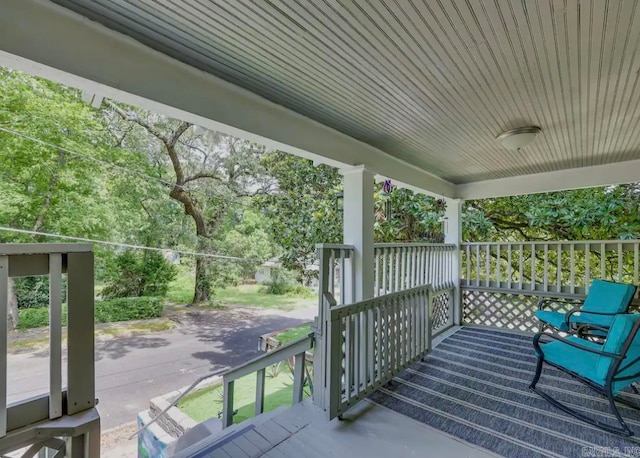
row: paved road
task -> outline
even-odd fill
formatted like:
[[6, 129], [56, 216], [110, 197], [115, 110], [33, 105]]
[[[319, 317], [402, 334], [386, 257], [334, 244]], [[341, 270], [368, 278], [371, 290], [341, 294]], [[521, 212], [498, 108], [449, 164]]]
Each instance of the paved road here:
[[[132, 337], [117, 337], [110, 340], [98, 342], [96, 346], [96, 374], [97, 396], [100, 401], [98, 408], [102, 418], [102, 428], [106, 429], [135, 420], [137, 413], [147, 408], [149, 399], [192, 383], [196, 378], [220, 368], [235, 366], [258, 354], [258, 337], [262, 334], [308, 322], [315, 313], [315, 309], [275, 314], [246, 309], [228, 309], [203, 313], [191, 312], [179, 315], [179, 325], [172, 331]], [[40, 352], [9, 355], [8, 402], [46, 392], [48, 385], [48, 352]]]

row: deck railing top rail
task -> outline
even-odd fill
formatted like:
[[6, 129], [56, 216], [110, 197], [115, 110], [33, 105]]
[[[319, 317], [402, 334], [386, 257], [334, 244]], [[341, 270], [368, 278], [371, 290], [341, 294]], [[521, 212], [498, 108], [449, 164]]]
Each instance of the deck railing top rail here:
[[316, 244], [316, 248], [319, 249], [325, 249], [344, 250], [352, 251], [356, 249], [353, 245], [343, 244], [334, 244], [322, 243], [320, 244]]
[[394, 248], [417, 247], [428, 247], [441, 248], [456, 249], [456, 244], [432, 243], [412, 242], [410, 243], [375, 243], [374, 246], [376, 248]]
[[474, 246], [479, 245], [483, 246], [488, 245], [494, 246], [499, 245], [505, 246], [506, 245], [536, 245], [540, 246], [549, 245], [560, 245], [578, 244], [582, 245], [587, 244], [593, 245], [602, 244], [612, 245], [617, 244], [627, 244], [632, 245], [640, 243], [640, 240], [634, 239], [614, 239], [612, 240], [560, 240], [538, 241], [504, 241], [482, 242], [463, 242], [461, 246]]

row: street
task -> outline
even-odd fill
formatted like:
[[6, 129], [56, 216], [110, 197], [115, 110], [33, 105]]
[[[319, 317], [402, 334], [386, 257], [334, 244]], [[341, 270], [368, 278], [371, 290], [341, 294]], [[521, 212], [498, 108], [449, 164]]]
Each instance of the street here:
[[[258, 337], [262, 334], [298, 325], [312, 320], [316, 308], [291, 312], [269, 311], [252, 308], [233, 308], [220, 310], [186, 312], [174, 319], [179, 322], [173, 330], [145, 335], [125, 337], [116, 337], [96, 343], [96, 395], [99, 400], [98, 409], [102, 419], [103, 430], [136, 420], [137, 413], [149, 407], [149, 399], [190, 384], [198, 377], [220, 368], [236, 366], [259, 354]], [[34, 352], [8, 355], [8, 402], [44, 393], [48, 388], [48, 351]]]

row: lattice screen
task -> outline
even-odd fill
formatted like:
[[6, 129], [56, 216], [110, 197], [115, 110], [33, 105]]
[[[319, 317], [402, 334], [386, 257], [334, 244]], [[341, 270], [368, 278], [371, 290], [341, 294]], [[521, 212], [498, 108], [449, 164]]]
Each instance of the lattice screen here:
[[[514, 293], [491, 292], [479, 290], [462, 289], [463, 305], [463, 322], [467, 324], [473, 324], [491, 326], [513, 330], [538, 332], [538, 322], [534, 315], [539, 297]], [[568, 311], [576, 305], [576, 301], [572, 299], [558, 299], [548, 306], [548, 310], [557, 310]]]
[[444, 292], [437, 293], [431, 298], [432, 302], [431, 314], [432, 332], [436, 333], [450, 324], [450, 309], [452, 301], [451, 291], [442, 291]]

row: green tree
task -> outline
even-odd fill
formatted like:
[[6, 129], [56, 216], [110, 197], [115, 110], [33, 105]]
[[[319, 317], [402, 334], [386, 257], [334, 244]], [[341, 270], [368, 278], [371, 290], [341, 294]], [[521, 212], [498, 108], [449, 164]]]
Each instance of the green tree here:
[[639, 202], [640, 187], [636, 184], [582, 189], [541, 194], [517, 196], [469, 201], [465, 203], [464, 233], [465, 240], [474, 241], [530, 241], [627, 239], [640, 237], [640, 221]]
[[[124, 107], [107, 100], [106, 105], [110, 110], [110, 124], [122, 147], [139, 150], [144, 146], [149, 162], [157, 164], [156, 176], [164, 182], [169, 197], [180, 204], [184, 212], [192, 221], [192, 233], [195, 237], [195, 251], [215, 254], [215, 237], [230, 208], [243, 198], [266, 190], [269, 181], [264, 179], [259, 161], [264, 149], [251, 142], [203, 129], [186, 122], [173, 119], [129, 107]], [[201, 256], [196, 258], [194, 295], [192, 303], [210, 301], [213, 276], [210, 257]]]
[[[86, 151], [90, 156], [98, 158], [105, 154], [108, 145], [106, 133], [99, 114], [81, 101], [79, 94], [76, 90], [0, 67], [0, 126], [3, 130], [0, 134], [0, 172], [4, 189], [0, 196], [0, 225], [13, 228], [97, 237], [107, 236], [111, 226], [104, 223], [103, 215], [112, 214], [107, 208], [109, 204], [100, 195], [103, 179], [95, 168], [87, 167], [87, 160], [66, 151]], [[17, 298], [11, 283], [9, 325], [17, 327]], [[0, 237], [1, 242], [14, 242], [33, 241], [32, 237], [9, 232], [1, 232]]]
[[[301, 278], [306, 267], [316, 260], [316, 243], [342, 243], [342, 211], [339, 200], [343, 184], [337, 169], [323, 165], [314, 166], [312, 161], [292, 156], [282, 152], [273, 152], [265, 156], [263, 161], [268, 172], [276, 181], [277, 185], [274, 192], [257, 200], [269, 222], [269, 230], [273, 238], [283, 251], [281, 259], [285, 268], [296, 271]], [[380, 242], [441, 242], [443, 238], [441, 218], [444, 211], [444, 203], [431, 197], [415, 193], [409, 190], [396, 188], [388, 194], [381, 192], [382, 184], [376, 184], [372, 190], [375, 200], [375, 241]]]
[[342, 187], [342, 180], [336, 169], [323, 165], [314, 166], [312, 161], [292, 156], [282, 152], [272, 152], [264, 157], [263, 162], [268, 172], [276, 181], [276, 190], [271, 194], [262, 196], [256, 201], [270, 223], [269, 231], [274, 240], [283, 250], [281, 258], [284, 267], [297, 272], [301, 280], [306, 267], [315, 261], [316, 243], [340, 243], [342, 239], [342, 215], [338, 205], [337, 195]]

